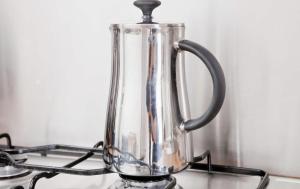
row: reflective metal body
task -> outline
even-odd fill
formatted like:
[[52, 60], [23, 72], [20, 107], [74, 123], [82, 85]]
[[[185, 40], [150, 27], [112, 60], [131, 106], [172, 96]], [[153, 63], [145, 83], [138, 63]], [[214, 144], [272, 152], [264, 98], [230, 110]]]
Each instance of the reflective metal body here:
[[136, 175], [164, 175], [180, 171], [185, 168], [192, 159], [193, 155], [191, 134], [179, 128], [183, 121], [190, 118], [188, 101], [186, 91], [184, 63], [184, 58], [182, 53], [178, 53], [176, 67], [176, 79], [171, 70], [171, 54], [175, 43], [184, 38], [184, 24], [124, 24], [122, 25], [111, 25], [112, 39], [112, 76], [110, 93], [108, 106], [104, 152], [104, 159], [107, 165], [116, 171], [123, 174]]

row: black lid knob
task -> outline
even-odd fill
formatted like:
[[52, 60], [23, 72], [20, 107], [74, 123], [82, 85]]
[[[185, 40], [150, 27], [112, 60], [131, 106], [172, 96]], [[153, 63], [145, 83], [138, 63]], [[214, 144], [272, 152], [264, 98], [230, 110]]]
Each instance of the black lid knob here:
[[139, 8], [140, 8], [143, 13], [143, 21], [142, 23], [148, 24], [153, 23], [152, 20], [152, 13], [155, 8], [159, 6], [160, 6], [161, 2], [158, 0], [136, 0], [134, 3], [135, 6]]

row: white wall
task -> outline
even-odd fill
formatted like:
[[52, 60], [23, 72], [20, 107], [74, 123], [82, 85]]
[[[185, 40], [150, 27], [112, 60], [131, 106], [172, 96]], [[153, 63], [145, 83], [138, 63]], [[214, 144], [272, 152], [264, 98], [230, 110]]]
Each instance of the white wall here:
[[[299, 145], [300, 129], [299, 125], [300, 101], [300, 90], [298, 82], [300, 78], [300, 35], [300, 2], [295, 0], [282, 1], [278, 0], [269, 1], [265, 0], [243, 1], [234, 0], [224, 1], [218, 0], [213, 3], [215, 13], [214, 26], [212, 30], [215, 39], [212, 48], [223, 65], [227, 79], [227, 98], [218, 121], [215, 122], [214, 127], [208, 127], [197, 133], [199, 137], [204, 139], [198, 144], [214, 150], [218, 161], [225, 161], [253, 167], [260, 167], [277, 174], [300, 176], [300, 166], [298, 162], [300, 158]], [[196, 107], [193, 112], [200, 111]], [[208, 136], [214, 137], [208, 140]]]
[[[300, 176], [299, 152], [300, 92], [298, 85], [300, 78], [300, 2], [296, 0], [242, 0], [190, 0], [186, 1], [172, 0], [164, 0], [162, 6], [153, 14], [158, 22], [185, 22], [187, 38], [198, 42], [212, 51], [220, 61], [224, 69], [227, 81], [227, 95], [225, 104], [220, 115], [210, 126], [195, 132], [195, 146], [197, 155], [206, 148], [212, 149], [214, 162], [235, 164], [266, 169], [274, 173], [287, 175]], [[17, 145], [35, 145], [51, 143], [61, 143], [91, 146], [95, 141], [103, 139], [106, 107], [110, 78], [110, 33], [108, 28], [111, 23], [138, 22], [142, 13], [130, 4], [134, 1], [114, 0], [107, 1], [91, 0], [30, 0], [24, 1], [0, 0], [0, 132], [10, 132]], [[211, 85], [207, 72], [196, 58], [188, 55], [187, 64], [188, 85], [192, 115], [196, 116], [203, 112], [210, 97]]]
[[[1, 92], [3, 106], [1, 106], [1, 127], [17, 137], [15, 142], [29, 145], [53, 142], [64, 143], [76, 143], [84, 145], [92, 145], [98, 138], [103, 139], [103, 131], [110, 78], [111, 55], [110, 48], [110, 34], [109, 27], [111, 23], [137, 22], [141, 20], [141, 12], [132, 5], [132, 1], [106, 1], [106, 3], [96, 0], [83, 1], [79, 0], [57, 0], [41, 1], [37, 0], [17, 1], [1, 0], [0, 5], [0, 42], [1, 46], [0, 53], [1, 60], [0, 83], [2, 88]], [[186, 22], [189, 32], [198, 28], [203, 28], [204, 33], [210, 31], [204, 27], [208, 17], [208, 6], [190, 11], [190, 7], [198, 5], [198, 1], [193, 1], [190, 6], [185, 8], [181, 14], [175, 10], [182, 6], [180, 1], [175, 2], [166, 1], [156, 14], [157, 20], [179, 22]], [[198, 26], [193, 23], [194, 16], [204, 26]], [[33, 137], [29, 135], [33, 129], [40, 135]]]

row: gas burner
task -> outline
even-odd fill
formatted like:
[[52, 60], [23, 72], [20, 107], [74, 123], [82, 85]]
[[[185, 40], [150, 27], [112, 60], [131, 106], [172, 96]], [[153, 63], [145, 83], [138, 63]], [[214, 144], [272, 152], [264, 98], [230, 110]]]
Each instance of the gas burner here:
[[[0, 180], [11, 179], [13, 179], [27, 176], [28, 175], [32, 172], [31, 171], [27, 169], [17, 168], [11, 165], [9, 161], [9, 160], [2, 156], [0, 156]], [[1, 149], [2, 152], [8, 152], [12, 150], [14, 150], [14, 148], [11, 144], [11, 140], [9, 135], [5, 133], [0, 135], [0, 138], [5, 138], [7, 142], [7, 145], [2, 148]], [[10, 156], [15, 162], [20, 163], [25, 163], [27, 160], [27, 155], [25, 154], [11, 154]]]
[[112, 185], [107, 189], [146, 189], [144, 188], [151, 189], [182, 189], [182, 187], [176, 184], [176, 180], [175, 178], [171, 176], [161, 177], [160, 180], [155, 180], [157, 179], [156, 177], [152, 180], [148, 177], [139, 177], [141, 179], [136, 180], [138, 177], [134, 178], [135, 180], [129, 179], [129, 177], [124, 177], [124, 175], [120, 175], [120, 177], [123, 179], [118, 180]]
[[[22, 177], [24, 177], [30, 174], [31, 172], [31, 171], [27, 169], [17, 168], [11, 165], [10, 165], [9, 161], [3, 158], [0, 158], [0, 180], [11, 179]], [[27, 156], [23, 154], [19, 154], [21, 155], [12, 155], [11, 158], [14, 159], [15, 162], [22, 163], [26, 162], [27, 158]]]
[[24, 177], [30, 174], [31, 172], [31, 171], [24, 169], [15, 168], [15, 167], [7, 165], [7, 166], [0, 167], [0, 180], [8, 179], [12, 179], [22, 177]]
[[28, 188], [30, 182], [32, 178], [32, 176], [31, 171], [29, 171], [25, 169], [21, 169], [15, 168], [11, 166], [6, 166], [4, 167], [0, 167], [0, 188], [3, 189], [24, 189]]

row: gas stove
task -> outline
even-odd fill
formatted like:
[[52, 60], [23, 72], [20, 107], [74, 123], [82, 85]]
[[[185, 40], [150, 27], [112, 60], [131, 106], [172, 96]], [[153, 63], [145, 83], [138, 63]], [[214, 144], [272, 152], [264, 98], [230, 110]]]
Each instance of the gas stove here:
[[[50, 145], [34, 147], [29, 147], [13, 146], [9, 134], [1, 134], [0, 139], [6, 139], [6, 145], [0, 145], [0, 189], [32, 189], [36, 188], [51, 189], [56, 188], [65, 189], [69, 188], [76, 189], [100, 189], [137, 188], [162, 189], [166, 188], [171, 189], [177, 189], [208, 188], [212, 189], [225, 188], [251, 189], [254, 188], [261, 189], [269, 187], [273, 189], [280, 188], [299, 188], [300, 182], [296, 179], [287, 179], [279, 177], [271, 177], [263, 170], [221, 165], [216, 165], [211, 162], [211, 156], [208, 150], [201, 156], [195, 158], [193, 163], [191, 163], [188, 169], [174, 175], [158, 177], [138, 177], [122, 175], [113, 172], [106, 168], [102, 158], [102, 142], [96, 143], [94, 147], [90, 148], [62, 145]], [[206, 163], [197, 163], [207, 159]]]

